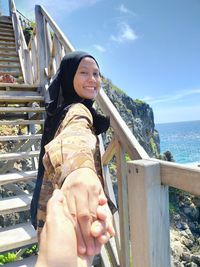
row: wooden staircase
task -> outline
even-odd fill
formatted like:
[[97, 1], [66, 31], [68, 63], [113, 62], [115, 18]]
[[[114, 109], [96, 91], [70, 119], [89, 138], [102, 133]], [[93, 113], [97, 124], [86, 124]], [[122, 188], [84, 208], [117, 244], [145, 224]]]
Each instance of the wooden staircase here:
[[[44, 110], [43, 103], [44, 97], [39, 94], [37, 89], [38, 87], [33, 85], [19, 84], [0, 83], [0, 117], [1, 119], [0, 142], [2, 149], [5, 146], [4, 152], [0, 154], [0, 184], [2, 192], [6, 195], [6, 191], [10, 196], [0, 197], [0, 215], [13, 217], [17, 214], [19, 216], [23, 216], [23, 212], [30, 210], [30, 205], [34, 183], [37, 173], [37, 160], [39, 153], [39, 148], [43, 123], [44, 121]], [[1, 224], [0, 235], [0, 253], [7, 251], [21, 249], [37, 242], [35, 231], [28, 220], [26, 223], [13, 224], [7, 227]], [[36, 259], [36, 257], [31, 257], [23, 262], [24, 266], [33, 266]], [[20, 168], [16, 168], [15, 165], [21, 161], [24, 161], [24, 166]], [[19, 261], [6, 266], [21, 266]], [[26, 187], [30, 187], [30, 190], [22, 190], [22, 184]], [[8, 150], [5, 145], [9, 143], [12, 147]], [[27, 168], [26, 160], [29, 160], [29, 167], [27, 171]], [[3, 133], [8, 133], [4, 135]]]
[[0, 19], [0, 76], [5, 74], [9, 74], [13, 76], [17, 79], [20, 77], [22, 78], [22, 72], [19, 57], [16, 51], [15, 39], [13, 27], [12, 22], [10, 17], [5, 16], [1, 16]]

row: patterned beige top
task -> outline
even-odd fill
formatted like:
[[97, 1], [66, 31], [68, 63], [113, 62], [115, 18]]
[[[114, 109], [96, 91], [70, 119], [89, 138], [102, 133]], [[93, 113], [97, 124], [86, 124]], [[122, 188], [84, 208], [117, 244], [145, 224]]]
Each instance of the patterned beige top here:
[[43, 158], [43, 162], [45, 170], [43, 180], [43, 182], [40, 194], [37, 214], [38, 234], [38, 238], [46, 219], [46, 209], [47, 203], [53, 192], [56, 187], [61, 188], [63, 182], [71, 172], [77, 169], [85, 167], [90, 168], [96, 172], [103, 186], [103, 181], [101, 159], [99, 148], [99, 142], [98, 138], [94, 133], [93, 126], [93, 119], [89, 110], [82, 103], [72, 104], [58, 129], [53, 140], [45, 146], [45, 154]]

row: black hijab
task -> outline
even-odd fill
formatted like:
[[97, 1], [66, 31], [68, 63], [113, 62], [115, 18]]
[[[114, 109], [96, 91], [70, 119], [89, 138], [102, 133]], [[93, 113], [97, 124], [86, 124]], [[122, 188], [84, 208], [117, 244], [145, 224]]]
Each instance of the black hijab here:
[[44, 168], [42, 160], [44, 155], [45, 150], [44, 148], [46, 144], [50, 142], [53, 138], [57, 129], [61, 122], [64, 118], [67, 112], [70, 105], [74, 103], [81, 103], [85, 105], [90, 111], [92, 115], [93, 119], [93, 127], [96, 135], [106, 131], [109, 127], [110, 123], [109, 118], [102, 115], [98, 113], [92, 106], [94, 101], [86, 99], [81, 98], [76, 92], [73, 85], [73, 80], [80, 62], [84, 57], [89, 57], [94, 59], [99, 69], [98, 64], [94, 57], [84, 52], [79, 51], [75, 51], [68, 54], [62, 59], [60, 66], [53, 79], [48, 89], [49, 95], [49, 100], [45, 104], [46, 111], [47, 113], [47, 117], [45, 121], [43, 134], [41, 142], [41, 149], [39, 158], [39, 162], [37, 179], [35, 188], [31, 204], [31, 220], [34, 227], [37, 228], [37, 210], [39, 197], [43, 179], [44, 172]]
[[85, 105], [90, 111], [93, 117], [93, 124], [95, 131], [97, 135], [107, 130], [110, 124], [109, 119], [102, 115], [97, 113], [95, 109], [92, 106], [94, 101], [92, 100], [84, 99], [79, 96], [74, 89], [73, 80], [80, 62], [84, 57], [89, 57], [94, 59], [99, 69], [99, 66], [95, 58], [89, 54], [85, 52], [79, 51], [75, 51], [68, 54], [63, 58], [61, 62], [60, 67], [54, 77], [48, 89], [49, 93], [49, 100], [46, 104], [46, 111], [49, 116], [54, 116], [58, 112], [63, 109], [63, 107], [69, 106], [70, 104], [77, 103], [81, 103]]

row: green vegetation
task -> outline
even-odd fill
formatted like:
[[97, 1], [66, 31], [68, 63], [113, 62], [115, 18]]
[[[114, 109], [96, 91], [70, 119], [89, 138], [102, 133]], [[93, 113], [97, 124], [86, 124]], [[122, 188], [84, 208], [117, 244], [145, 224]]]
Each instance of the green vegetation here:
[[155, 152], [157, 158], [159, 158], [159, 155], [156, 143], [154, 141], [153, 137], [150, 137], [150, 142], [151, 150]]
[[[2, 254], [0, 254], [0, 265], [4, 265], [6, 263], [12, 262], [18, 259], [18, 251], [14, 251], [16, 252], [9, 252]], [[24, 253], [22, 255], [23, 258], [25, 258], [38, 253], [38, 247], [37, 245], [33, 245], [32, 247], [26, 249]]]
[[126, 96], [126, 93], [122, 90], [116, 86], [112, 84], [111, 85], [112, 89], [116, 91], [121, 94], [125, 94]]
[[9, 253], [1, 254], [0, 255], [0, 265], [4, 265], [6, 263], [13, 262], [16, 258], [16, 253], [12, 252], [7, 252]]
[[142, 104], [140, 105], [145, 104], [145, 102], [139, 99], [135, 99], [134, 102], [138, 103], [136, 104]]

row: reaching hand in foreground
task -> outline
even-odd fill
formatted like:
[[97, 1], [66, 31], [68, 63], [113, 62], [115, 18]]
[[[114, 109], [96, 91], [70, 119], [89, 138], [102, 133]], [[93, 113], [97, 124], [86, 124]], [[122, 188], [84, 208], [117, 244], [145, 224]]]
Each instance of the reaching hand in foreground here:
[[[74, 218], [74, 224], [76, 232], [77, 244], [77, 250], [79, 255], [86, 255], [91, 256], [97, 254], [100, 250], [100, 244], [106, 243], [110, 237], [114, 235], [114, 228], [112, 222], [112, 216], [108, 206], [106, 202], [107, 201], [100, 181], [97, 175], [94, 171], [89, 168], [81, 168], [72, 172], [65, 180], [61, 188], [68, 204], [68, 208], [69, 212]], [[99, 218], [101, 222], [106, 221], [106, 223], [102, 223], [97, 227], [99, 220], [95, 221]], [[96, 221], [94, 227], [91, 225]], [[99, 197], [101, 197], [101, 201], [99, 203]], [[96, 213], [99, 212], [100, 216]]]
[[[41, 235], [40, 250], [36, 266], [37, 267], [87, 267], [91, 266], [93, 257], [89, 256], [77, 256], [77, 242], [75, 230], [74, 225], [74, 221], [70, 214], [68, 210], [68, 206], [66, 202], [65, 198], [61, 190], [56, 189], [48, 203], [47, 210], [47, 215], [46, 222], [42, 231]], [[109, 220], [107, 223], [107, 205], [106, 200], [104, 196], [99, 196], [99, 205], [97, 209], [97, 214], [99, 219], [92, 224], [91, 233], [94, 237], [95, 235], [98, 245], [99, 251], [95, 252], [100, 252], [101, 245], [107, 242], [110, 237], [110, 235], [106, 229], [109, 229]]]

